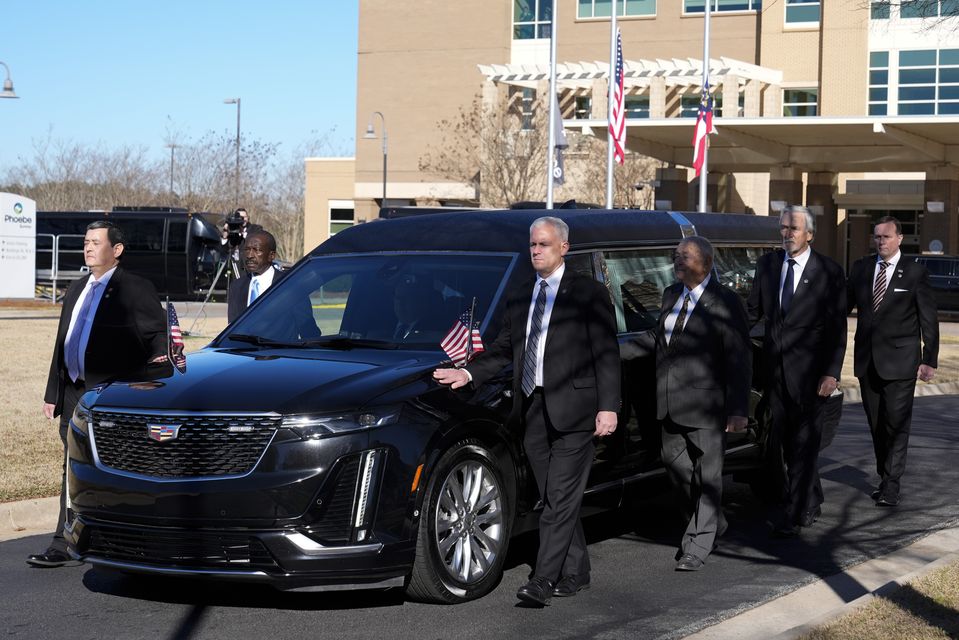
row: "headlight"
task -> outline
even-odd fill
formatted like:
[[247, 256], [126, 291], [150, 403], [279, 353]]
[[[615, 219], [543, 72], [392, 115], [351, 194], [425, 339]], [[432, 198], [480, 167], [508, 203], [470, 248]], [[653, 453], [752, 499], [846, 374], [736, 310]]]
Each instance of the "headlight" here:
[[88, 429], [89, 425], [92, 420], [92, 414], [90, 410], [81, 403], [78, 403], [71, 418], [71, 422], [76, 429], [85, 435], [88, 435]]
[[395, 423], [399, 420], [400, 406], [374, 408], [363, 412], [324, 415], [302, 415], [288, 416], [283, 419], [282, 426], [293, 431], [303, 439], [317, 439], [345, 433], [371, 429]]

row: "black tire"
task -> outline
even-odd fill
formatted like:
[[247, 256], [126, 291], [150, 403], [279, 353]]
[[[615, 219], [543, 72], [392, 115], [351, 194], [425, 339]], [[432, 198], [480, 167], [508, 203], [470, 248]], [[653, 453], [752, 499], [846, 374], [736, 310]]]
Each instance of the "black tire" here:
[[497, 459], [483, 444], [474, 440], [464, 440], [451, 447], [439, 460], [433, 472], [422, 504], [414, 565], [406, 589], [407, 596], [418, 601], [449, 604], [470, 601], [488, 593], [500, 582], [512, 527], [512, 509]]

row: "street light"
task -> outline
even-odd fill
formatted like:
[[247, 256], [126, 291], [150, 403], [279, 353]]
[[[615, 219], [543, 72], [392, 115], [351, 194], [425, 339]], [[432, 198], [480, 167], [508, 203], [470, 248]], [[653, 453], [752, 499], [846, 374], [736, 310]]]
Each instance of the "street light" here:
[[14, 91], [13, 84], [10, 75], [9, 67], [4, 62], [0, 61], [0, 65], [2, 65], [6, 71], [6, 78], [3, 84], [3, 89], [0, 93], [0, 98], [18, 98]]
[[380, 117], [382, 125], [382, 146], [383, 164], [382, 179], [383, 183], [382, 190], [382, 202], [381, 206], [386, 206], [387, 167], [387, 158], [388, 154], [387, 139], [387, 134], [384, 115], [378, 111], [374, 111], [370, 118], [366, 132], [364, 136], [365, 139], [376, 139], [373, 123], [373, 114]]
[[236, 148], [235, 175], [235, 208], [239, 208], [240, 174], [240, 124], [241, 98], [232, 98], [224, 99], [224, 104], [235, 104], [237, 117], [236, 132], [236, 140], [235, 144]]
[[177, 145], [173, 143], [168, 143], [170, 144], [164, 145], [170, 149], [170, 187], [169, 187], [171, 202], [171, 206], [174, 199], [174, 157], [175, 149]]

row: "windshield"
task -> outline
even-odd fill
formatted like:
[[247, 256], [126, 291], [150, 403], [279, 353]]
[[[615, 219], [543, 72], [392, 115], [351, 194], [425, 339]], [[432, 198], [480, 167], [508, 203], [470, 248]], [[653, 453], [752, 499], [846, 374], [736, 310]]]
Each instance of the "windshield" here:
[[466, 254], [374, 254], [370, 255], [328, 256], [313, 258], [285, 278], [242, 318], [228, 328], [220, 344], [237, 345], [319, 347], [342, 349], [359, 347], [437, 349], [457, 319], [473, 309], [473, 320], [484, 329], [487, 314], [501, 288], [513, 259], [512, 255]]

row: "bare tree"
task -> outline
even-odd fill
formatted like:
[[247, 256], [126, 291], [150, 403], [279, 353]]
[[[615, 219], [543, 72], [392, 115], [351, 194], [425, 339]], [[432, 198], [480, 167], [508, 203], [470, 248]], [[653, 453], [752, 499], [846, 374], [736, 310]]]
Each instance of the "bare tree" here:
[[443, 132], [438, 143], [430, 146], [419, 162], [420, 170], [452, 181], [476, 186], [480, 206], [502, 208], [518, 201], [541, 200], [545, 197], [545, 171], [547, 136], [546, 124], [547, 112], [540, 101], [524, 104], [519, 94], [510, 96], [503, 93], [494, 104], [488, 104], [477, 98], [469, 107], [462, 107], [455, 117], [439, 121], [437, 128]]

